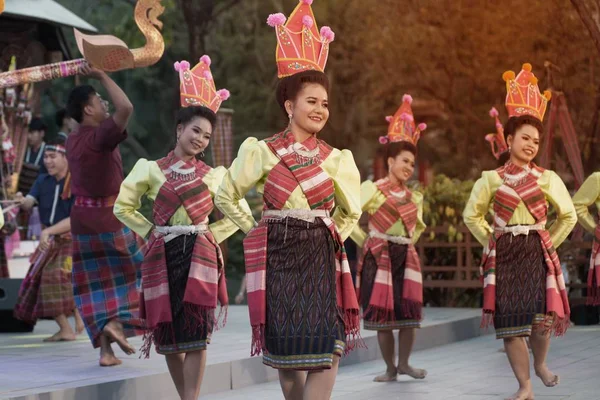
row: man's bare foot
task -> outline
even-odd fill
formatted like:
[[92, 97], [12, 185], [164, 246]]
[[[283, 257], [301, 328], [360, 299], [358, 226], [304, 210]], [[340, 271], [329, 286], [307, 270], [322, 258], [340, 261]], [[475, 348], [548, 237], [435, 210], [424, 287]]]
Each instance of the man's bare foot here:
[[403, 375], [407, 375], [415, 379], [424, 379], [427, 375], [427, 371], [423, 369], [420, 369], [414, 368], [410, 366], [404, 366], [402, 367], [398, 366], [397, 370], [398, 374]]
[[119, 359], [113, 354], [104, 354], [100, 356], [99, 365], [102, 367], [116, 366], [122, 364], [122, 361]]
[[43, 338], [43, 342], [53, 342], [68, 341], [72, 341], [76, 340], [76, 335], [72, 332], [68, 332], [58, 331], [58, 332], [51, 336], [44, 339]]
[[541, 379], [545, 386], [549, 387], [553, 387], [559, 384], [560, 379], [558, 375], [553, 374], [548, 368], [546, 364], [539, 366], [535, 366], [535, 372], [537, 376]]
[[516, 393], [509, 397], [504, 400], [534, 400], [534, 396], [533, 391], [531, 388], [520, 388]]
[[397, 371], [393, 370], [394, 371], [386, 371], [385, 373], [375, 377], [373, 381], [376, 382], [387, 382], [396, 381], [397, 379]]
[[76, 310], [75, 315], [75, 330], [76, 334], [80, 334], [84, 331], [85, 327], [84, 323], [80, 316], [78, 312]]
[[112, 320], [103, 328], [103, 333], [117, 344], [125, 354], [130, 355], [136, 352], [135, 348], [129, 343], [123, 333], [122, 325], [118, 321]]

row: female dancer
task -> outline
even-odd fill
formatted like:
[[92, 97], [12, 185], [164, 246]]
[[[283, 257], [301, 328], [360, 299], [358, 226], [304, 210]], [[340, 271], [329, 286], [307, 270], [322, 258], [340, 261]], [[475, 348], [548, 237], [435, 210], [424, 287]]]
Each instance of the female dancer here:
[[[148, 356], [153, 341], [159, 354], [164, 354], [172, 378], [181, 399], [192, 400], [198, 398], [206, 361], [206, 348], [217, 321], [214, 314], [218, 299], [223, 311], [228, 303], [222, 255], [218, 244], [236, 231], [237, 227], [230, 221], [224, 219], [208, 226], [208, 217], [213, 209], [212, 199], [226, 171], [223, 167], [213, 169], [195, 158], [208, 147], [216, 120], [216, 113], [222, 101], [230, 97], [227, 90], [216, 91], [209, 69], [210, 58], [204, 55], [197, 66], [190, 70], [188, 61], [174, 64], [181, 81], [181, 108], [178, 113], [176, 126], [177, 142], [174, 150], [165, 157], [156, 161], [140, 159], [122, 184], [114, 209], [115, 215], [126, 225], [141, 236], [150, 238], [142, 267], [142, 309], [150, 334], [146, 335], [143, 352]], [[138, 211], [143, 196], [153, 200], [153, 224], [144, 218]], [[244, 210], [250, 210], [244, 202]]]
[[[559, 260], [555, 249], [564, 241], [576, 222], [575, 210], [565, 185], [554, 172], [540, 168], [532, 162], [538, 152], [543, 119], [550, 93], [541, 94], [530, 64], [525, 64], [517, 77], [511, 70], [503, 74], [507, 87], [506, 106], [510, 117], [504, 128], [504, 135], [510, 157], [505, 165], [493, 171], [484, 171], [474, 186], [463, 215], [466, 224], [474, 235], [487, 249], [482, 260], [484, 284], [484, 326], [494, 322], [497, 338], [503, 338], [508, 358], [520, 388], [510, 399], [532, 399], [534, 395], [530, 379], [529, 354], [524, 338], [529, 336], [533, 354], [535, 372], [546, 386], [556, 386], [560, 379], [547, 368], [546, 357], [550, 343], [550, 331], [562, 336], [568, 327], [570, 310]], [[549, 203], [556, 210], [557, 220], [546, 230]], [[494, 217], [492, 227], [484, 219], [493, 202]]]
[[600, 224], [597, 224], [589, 211], [588, 207], [595, 203], [597, 210], [600, 211], [600, 172], [596, 172], [589, 176], [572, 199], [579, 219], [579, 222], [585, 229], [594, 234], [594, 239], [588, 275], [587, 302], [590, 305], [600, 305]]
[[[420, 327], [422, 304], [422, 278], [419, 258], [414, 246], [425, 227], [422, 217], [423, 209], [423, 195], [417, 192], [411, 192], [406, 186], [406, 182], [413, 174], [417, 150], [416, 145], [421, 133], [426, 127], [425, 123], [415, 124], [411, 107], [412, 96], [405, 94], [401, 106], [393, 117], [385, 118], [390, 123], [387, 136], [381, 137], [380, 142], [386, 146], [386, 157], [388, 169], [388, 176], [374, 183], [368, 180], [361, 184], [361, 196], [362, 210], [369, 213], [369, 234], [365, 233], [357, 224], [351, 236], [363, 250], [363, 258], [358, 264], [356, 284], [358, 298], [363, 308], [365, 329], [376, 330], [379, 344], [387, 369], [385, 373], [374, 378], [377, 383], [396, 380], [398, 374], [406, 374], [416, 379], [422, 379], [427, 375], [425, 370], [412, 368], [408, 362], [415, 338], [415, 329]], [[395, 328], [399, 330], [398, 364], [395, 363], [395, 349], [393, 332]]]
[[[278, 41], [277, 58], [280, 81], [277, 90], [278, 103], [290, 119], [287, 129], [265, 140], [249, 138], [243, 143], [215, 198], [215, 205], [247, 234], [244, 243], [249, 311], [253, 334], [252, 355], [263, 353], [263, 362], [277, 370], [285, 399], [329, 399], [335, 381], [340, 355], [353, 347], [359, 332], [358, 307], [343, 243], [360, 217], [359, 191], [360, 176], [350, 151], [334, 149], [316, 137], [328, 120], [328, 80], [323, 71], [326, 61], [329, 42], [334, 38], [330, 28], [323, 27], [319, 33], [312, 18], [311, 0], [301, 0], [287, 23], [283, 14], [271, 15], [267, 22], [276, 28]], [[264, 195], [263, 217], [258, 226], [250, 213], [239, 208], [239, 202], [254, 185]]]

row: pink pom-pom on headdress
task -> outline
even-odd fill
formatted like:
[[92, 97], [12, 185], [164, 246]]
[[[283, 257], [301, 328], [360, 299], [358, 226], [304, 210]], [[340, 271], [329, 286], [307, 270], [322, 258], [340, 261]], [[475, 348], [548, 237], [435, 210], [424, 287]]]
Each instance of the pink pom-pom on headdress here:
[[427, 129], [427, 125], [424, 123], [419, 123], [417, 127], [419, 131], [423, 131]]
[[335, 37], [335, 34], [330, 27], [326, 26], [323, 26], [320, 31], [320, 36], [330, 42], [334, 41]]
[[188, 70], [190, 67], [190, 65], [188, 61], [183, 60], [183, 61], [174, 63], [174, 69], [178, 72]]
[[496, 108], [494, 107], [492, 107], [489, 112], [490, 117], [495, 118], [496, 116], [497, 118], [499, 114]]
[[209, 71], [204, 71], [203, 74], [204, 78], [208, 79], [206, 80], [211, 80], [213, 78], [211, 72]]
[[202, 62], [209, 66], [211, 65], [211, 59], [208, 55], [204, 55], [200, 58], [200, 62]]
[[308, 28], [311, 29], [314, 23], [314, 22], [313, 18], [308, 15], [304, 15], [302, 19], [302, 23]]
[[221, 98], [222, 101], [228, 100], [230, 96], [230, 92], [226, 89], [221, 89], [217, 91], [217, 95]]
[[409, 102], [407, 103], [412, 104], [413, 100], [412, 96], [408, 94], [404, 94], [402, 99], [404, 103], [405, 102]]
[[380, 144], [387, 144], [388, 142], [388, 138], [385, 136], [380, 136], [379, 139], [378, 138]]
[[393, 120], [393, 116], [387, 116], [386, 115], [385, 120], [389, 123]]
[[272, 27], [283, 25], [286, 21], [286, 17], [284, 14], [280, 13], [276, 13], [274, 14], [270, 14], [267, 19], [267, 24]]
[[312, 6], [313, 1], [314, 0], [300, 0], [305, 4], [310, 6], [311, 4]]
[[[414, 121], [414, 120], [413, 116], [405, 112], [400, 115], [400, 119], [410, 121]], [[411, 99], [412, 101], [412, 98]]]

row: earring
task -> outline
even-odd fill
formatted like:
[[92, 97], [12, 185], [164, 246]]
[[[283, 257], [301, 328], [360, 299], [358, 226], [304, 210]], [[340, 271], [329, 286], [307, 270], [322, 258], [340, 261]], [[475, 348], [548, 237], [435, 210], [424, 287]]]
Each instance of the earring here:
[[200, 157], [203, 158], [205, 155], [204, 151], [201, 151], [200, 153]]
[[511, 150], [511, 146], [508, 146], [508, 151], [510, 154]]

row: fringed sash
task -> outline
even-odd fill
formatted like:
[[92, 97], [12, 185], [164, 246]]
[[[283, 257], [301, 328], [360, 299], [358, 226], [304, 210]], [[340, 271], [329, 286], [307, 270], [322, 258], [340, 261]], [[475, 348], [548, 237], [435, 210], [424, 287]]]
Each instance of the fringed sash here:
[[[202, 178], [212, 169], [202, 162], [194, 160], [187, 162], [179, 160], [171, 151], [165, 158], [159, 159], [157, 163], [167, 179], [161, 187], [154, 202], [153, 211], [154, 225], [159, 226], [166, 226], [178, 208], [183, 205], [193, 224], [197, 225], [208, 222], [208, 216], [213, 209], [213, 202], [209, 191]], [[218, 323], [216, 318], [212, 321], [205, 321], [206, 310], [213, 317], [217, 304], [217, 298], [221, 306], [221, 313], [226, 310], [228, 300], [222, 254], [220, 248], [209, 231], [203, 234], [198, 234], [195, 241], [190, 270], [184, 296], [184, 307], [186, 314], [192, 317], [195, 321], [189, 321], [189, 327], [194, 328], [203, 323]], [[169, 286], [165, 253], [165, 244], [164, 235], [152, 232], [142, 266], [141, 314], [146, 320], [148, 329], [154, 330], [161, 324], [168, 324], [172, 322], [169, 292]]]
[[[368, 309], [363, 310], [363, 314], [373, 315], [375, 322], [381, 323], [394, 320], [394, 310], [392, 268], [388, 241], [384, 238], [371, 235], [366, 241], [363, 247], [363, 256], [360, 260], [357, 268], [356, 287], [357, 296], [360, 297], [360, 280], [364, 259], [370, 250], [377, 263], [377, 270]], [[394, 188], [388, 177], [375, 182], [379, 190], [386, 196], [386, 200], [369, 219], [369, 230], [385, 234], [401, 218], [409, 237], [413, 237], [417, 221], [417, 206], [411, 201], [412, 193], [404, 188], [405, 195], [401, 197], [393, 194], [399, 187]], [[408, 244], [402, 295], [403, 301], [402, 315], [406, 318], [420, 320], [423, 301], [422, 276], [419, 257], [413, 244]]]
[[596, 306], [600, 304], [600, 222], [596, 227], [594, 234], [595, 236], [592, 249], [592, 253], [590, 261], [590, 266], [588, 274], [588, 282], [587, 280], [588, 289], [587, 304]]
[[[495, 195], [494, 208], [494, 233], [491, 237], [488, 250], [484, 253], [482, 261], [482, 273], [484, 284], [484, 298], [482, 327], [492, 325], [495, 310], [496, 266], [496, 243], [502, 233], [496, 231], [497, 227], [501, 229], [507, 226], [521, 200], [539, 225], [546, 226], [548, 208], [544, 194], [536, 182], [545, 170], [532, 163], [530, 168], [524, 169], [509, 162], [504, 166], [496, 170], [504, 182], [498, 189]], [[546, 279], [546, 312], [549, 318], [554, 317], [551, 329], [557, 337], [564, 334], [570, 324], [569, 319], [570, 311], [564, 279], [557, 253], [553, 246], [548, 230], [538, 230], [547, 268]]]
[[[334, 186], [330, 177], [320, 166], [321, 161], [326, 159], [332, 151], [331, 147], [324, 142], [313, 137], [301, 144], [315, 153], [318, 148], [318, 155], [311, 158], [294, 151], [294, 137], [290, 131], [284, 131], [265, 141], [280, 161], [270, 172], [264, 187], [264, 210], [283, 210], [287, 199], [299, 184], [312, 210], [331, 210], [334, 205]], [[262, 352], [266, 351], [264, 333], [266, 322], [266, 276], [268, 220], [264, 219], [244, 239], [244, 247], [250, 320], [252, 327], [252, 341], [251, 356], [258, 355]], [[347, 337], [346, 352], [361, 345], [359, 319], [359, 310], [353, 286], [350, 270], [342, 240], [332, 218], [322, 218], [338, 247], [336, 255], [336, 286], [338, 307], [343, 311], [345, 330]]]

